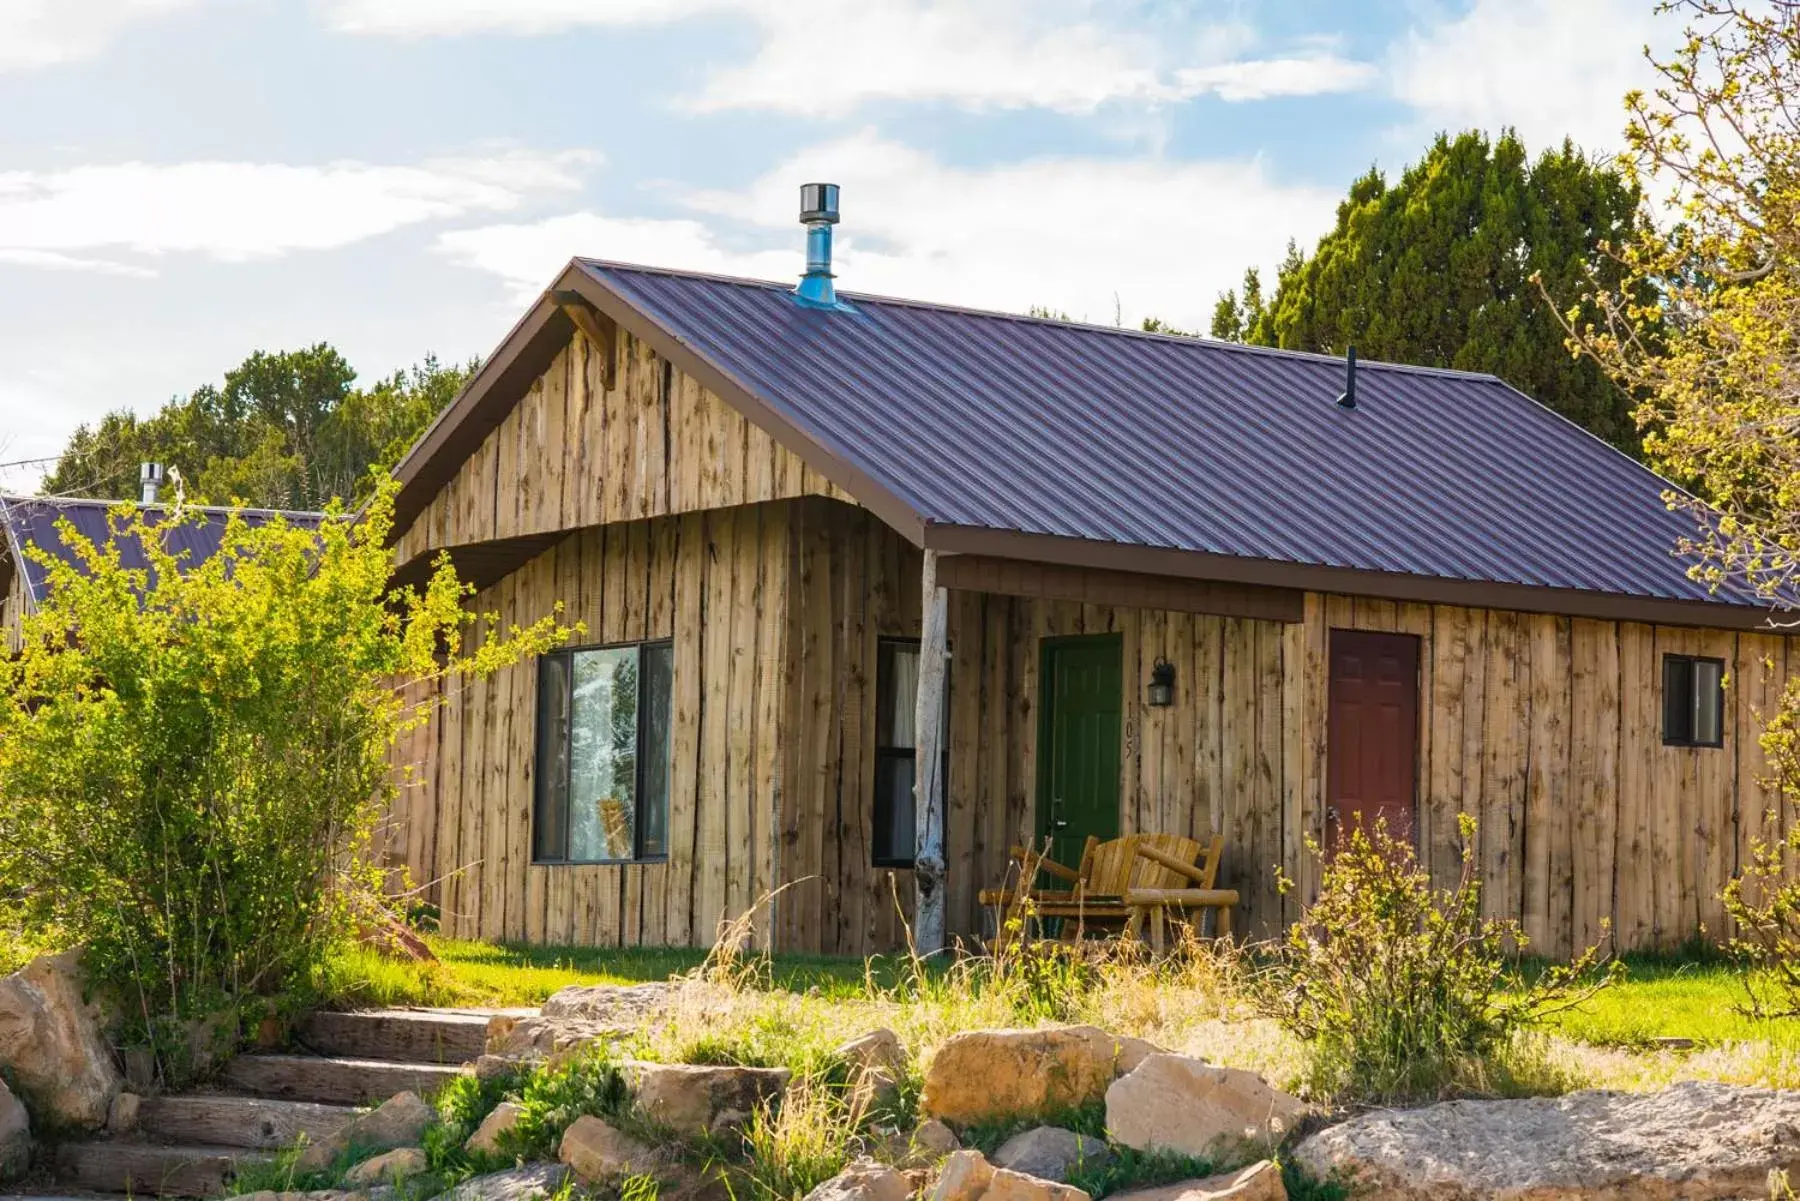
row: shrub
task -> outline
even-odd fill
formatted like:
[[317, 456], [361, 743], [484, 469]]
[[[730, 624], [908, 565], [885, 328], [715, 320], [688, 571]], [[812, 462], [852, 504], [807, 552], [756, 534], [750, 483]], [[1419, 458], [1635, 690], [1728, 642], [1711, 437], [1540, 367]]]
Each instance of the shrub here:
[[0, 665], [0, 878], [9, 884], [13, 919], [85, 945], [88, 975], [120, 1001], [133, 1037], [147, 1037], [169, 1071], [181, 1024], [257, 994], [273, 995], [304, 984], [325, 956], [376, 903], [382, 878], [365, 851], [394, 786], [387, 755], [397, 736], [428, 719], [434, 697], [464, 675], [480, 674], [567, 637], [551, 618], [465, 651], [467, 594], [445, 559], [423, 591], [388, 595], [392, 486], [382, 489], [357, 521], [335, 508], [316, 531], [230, 515], [215, 555], [195, 564], [178, 552], [183, 526], [200, 519], [178, 502], [165, 518], [124, 505], [110, 513], [108, 537], [96, 545], [65, 522], [59, 529], [75, 563], [28, 549], [48, 574], [48, 595], [24, 623], [21, 653]]
[[1474, 819], [1462, 814], [1462, 871], [1454, 888], [1435, 890], [1409, 844], [1391, 837], [1380, 823], [1371, 832], [1358, 829], [1324, 862], [1319, 896], [1278, 946], [1256, 989], [1263, 1010], [1310, 1044], [1312, 1086], [1323, 1094], [1345, 1100], [1384, 1102], [1424, 1098], [1459, 1089], [1485, 1089], [1492, 1083], [1515, 1034], [1580, 1000], [1612, 979], [1611, 970], [1583, 988], [1599, 956], [1593, 947], [1569, 965], [1548, 968], [1523, 985], [1511, 968], [1528, 941], [1517, 922], [1481, 916], [1479, 881], [1474, 873]]
[[516, 1124], [500, 1138], [500, 1149], [506, 1156], [524, 1159], [555, 1159], [560, 1136], [578, 1117], [591, 1114], [618, 1124], [630, 1111], [630, 1094], [624, 1075], [609, 1053], [597, 1044], [563, 1060], [531, 1071], [517, 1091], [517, 1101], [522, 1111]]

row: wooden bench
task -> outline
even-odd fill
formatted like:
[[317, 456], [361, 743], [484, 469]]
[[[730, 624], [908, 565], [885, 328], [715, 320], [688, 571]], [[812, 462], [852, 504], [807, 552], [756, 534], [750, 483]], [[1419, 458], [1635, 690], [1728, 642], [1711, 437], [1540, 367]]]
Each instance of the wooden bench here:
[[1223, 837], [1215, 835], [1201, 861], [1171, 855], [1153, 845], [1138, 845], [1134, 853], [1177, 877], [1177, 886], [1143, 884], [1128, 889], [1122, 899], [1130, 913], [1126, 929], [1133, 936], [1141, 936], [1147, 924], [1151, 948], [1158, 953], [1164, 949], [1166, 926], [1173, 920], [1191, 922], [1200, 933], [1207, 910], [1214, 912], [1214, 937], [1228, 937], [1232, 929], [1232, 911], [1239, 901], [1237, 890], [1215, 888], [1224, 842]]
[[1009, 928], [1025, 935], [1031, 922], [1060, 921], [1062, 939], [1075, 942], [1091, 931], [1112, 934], [1140, 931], [1152, 908], [1159, 914], [1151, 923], [1152, 935], [1160, 938], [1160, 906], [1147, 903], [1134, 905], [1130, 896], [1180, 889], [1199, 873], [1209, 879], [1216, 871], [1224, 839], [1215, 836], [1202, 859], [1202, 844], [1181, 835], [1135, 834], [1103, 842], [1089, 836], [1079, 864], [1072, 868], [1019, 846], [1012, 848], [1011, 859], [1018, 864], [1021, 884], [1041, 872], [1071, 885], [1066, 890], [1019, 887], [981, 890], [979, 903], [996, 908], [997, 945], [1009, 938]]

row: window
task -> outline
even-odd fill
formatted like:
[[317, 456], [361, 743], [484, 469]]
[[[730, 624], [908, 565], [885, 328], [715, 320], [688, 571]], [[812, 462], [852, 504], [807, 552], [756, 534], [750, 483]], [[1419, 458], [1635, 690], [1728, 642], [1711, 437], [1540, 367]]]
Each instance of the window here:
[[[875, 789], [872, 859], [875, 866], [912, 867], [914, 862], [916, 805], [914, 792], [916, 761], [915, 719], [921, 648], [915, 640], [883, 639], [878, 644]], [[948, 763], [948, 741], [946, 737], [940, 764], [941, 777], [947, 789]], [[945, 727], [947, 731], [949, 678], [945, 671]]]
[[1664, 720], [1663, 740], [1665, 745], [1681, 746], [1718, 747], [1723, 746], [1723, 660], [1670, 654], [1663, 658]]
[[588, 863], [659, 859], [665, 857], [669, 784], [672, 645], [666, 641], [636, 645], [566, 650], [540, 659], [534, 845], [534, 862]]

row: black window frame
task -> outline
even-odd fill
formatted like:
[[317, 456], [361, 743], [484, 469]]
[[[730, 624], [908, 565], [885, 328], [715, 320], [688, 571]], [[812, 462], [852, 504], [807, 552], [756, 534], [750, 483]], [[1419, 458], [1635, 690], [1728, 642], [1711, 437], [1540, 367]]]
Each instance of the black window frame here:
[[[1662, 656], [1662, 745], [1673, 747], [1713, 749], [1723, 748], [1725, 739], [1725, 690], [1726, 660], [1714, 657], [1667, 653]], [[1701, 740], [1696, 738], [1703, 698], [1700, 674], [1696, 669], [1701, 663], [1716, 669], [1717, 682], [1711, 694], [1717, 707], [1716, 740]]]
[[[565, 646], [538, 657], [536, 728], [534, 732], [534, 785], [530, 835], [533, 866], [592, 866], [666, 862], [671, 799], [673, 735], [671, 728], [667, 740], [669, 753], [660, 765], [665, 777], [661, 793], [663, 812], [660, 826], [665, 847], [659, 852], [645, 854], [646, 771], [651, 765], [645, 752], [647, 689], [643, 686], [645, 650], [655, 648], [668, 651], [668, 716], [672, 726], [673, 714], [674, 641], [669, 638]], [[545, 696], [549, 666], [561, 662], [563, 697], [561, 708], [565, 749], [572, 737], [574, 660], [580, 654], [625, 649], [637, 651], [639, 685], [634, 735], [636, 739], [632, 855], [628, 858], [576, 858], [569, 855], [572, 824], [568, 809], [573, 785], [574, 755], [562, 752], [562, 784], [564, 811], [561, 817], [562, 856], [545, 856], [537, 841], [551, 775], [542, 768], [555, 758], [548, 744], [549, 726]]]
[[[887, 674], [892, 649], [907, 649], [922, 654], [922, 640], [915, 637], [881, 635], [877, 639], [875, 682], [876, 717], [874, 725], [875, 769], [873, 775], [871, 802], [872, 831], [880, 831], [886, 828], [882, 820], [884, 796], [882, 787], [884, 762], [906, 762], [914, 764], [913, 779], [917, 780], [917, 746], [906, 748], [887, 746], [882, 743], [880, 714], [889, 692]], [[870, 839], [870, 862], [876, 868], [911, 869], [916, 866], [916, 832], [910, 856], [880, 855], [875, 837]], [[950, 756], [948, 737], [944, 737], [940, 753], [940, 784], [943, 796], [948, 797]], [[947, 732], [949, 725], [951, 688], [948, 647], [946, 647], [943, 708], [943, 729]]]

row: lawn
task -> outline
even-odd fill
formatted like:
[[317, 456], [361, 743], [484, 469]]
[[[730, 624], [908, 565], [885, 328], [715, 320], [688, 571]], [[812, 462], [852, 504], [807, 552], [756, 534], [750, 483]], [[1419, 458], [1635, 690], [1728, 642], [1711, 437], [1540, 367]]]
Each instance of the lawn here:
[[[1752, 1018], [1741, 1011], [1746, 998], [1743, 969], [1714, 955], [1684, 957], [1627, 956], [1624, 979], [1550, 1020], [1545, 1051], [1548, 1076], [1521, 1086], [1530, 1091], [1587, 1086], [1650, 1088], [1689, 1077], [1800, 1088], [1800, 1020]], [[320, 993], [335, 1004], [378, 1005], [536, 1006], [563, 986], [657, 981], [695, 970], [705, 959], [704, 951], [681, 948], [534, 947], [432, 938], [438, 965], [403, 964], [367, 951], [351, 951], [332, 960], [320, 982]], [[1213, 1004], [1184, 1005], [1181, 998], [1197, 996], [1191, 987], [1099, 989], [1067, 1013], [1048, 1006], [1047, 1018], [1087, 1021], [1146, 1034], [1167, 1046], [1291, 1080], [1298, 1070], [1298, 1047], [1271, 1022]], [[895, 957], [863, 960], [809, 956], [777, 956], [765, 962], [755, 990], [786, 1010], [782, 1025], [840, 1027], [905, 1022], [912, 1004], [896, 1005], [894, 990], [906, 973], [906, 961]], [[1659, 1045], [1657, 1040], [1692, 1040], [1692, 1048]], [[941, 1014], [931, 1021], [962, 1025], [960, 1019]]]

